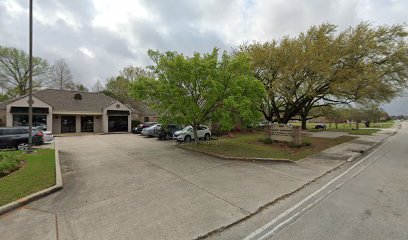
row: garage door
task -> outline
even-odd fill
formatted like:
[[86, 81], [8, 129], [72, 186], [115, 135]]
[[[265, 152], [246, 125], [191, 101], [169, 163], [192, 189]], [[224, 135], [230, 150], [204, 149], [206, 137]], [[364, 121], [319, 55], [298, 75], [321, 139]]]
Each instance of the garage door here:
[[111, 132], [128, 132], [128, 116], [109, 116], [108, 119], [108, 131]]

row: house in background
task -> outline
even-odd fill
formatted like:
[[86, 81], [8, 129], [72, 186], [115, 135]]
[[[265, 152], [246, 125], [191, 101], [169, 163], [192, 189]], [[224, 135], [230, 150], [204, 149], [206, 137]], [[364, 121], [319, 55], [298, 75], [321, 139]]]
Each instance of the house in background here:
[[150, 108], [147, 104], [143, 102], [139, 102], [136, 106], [134, 106], [136, 112], [135, 114], [131, 113], [134, 115], [133, 118], [135, 121], [136, 119], [142, 122], [157, 122], [158, 120], [158, 116], [156, 111]]
[[[130, 132], [131, 128], [131, 109], [125, 105], [118, 101], [101, 93], [72, 91], [68, 90], [45, 89], [33, 93], [33, 126], [46, 126], [47, 130], [57, 133], [104, 132], [102, 133], [115, 132]], [[6, 126], [23, 126], [28, 125], [28, 96], [22, 96], [15, 99], [9, 100], [0, 104], [0, 119], [2, 119]]]

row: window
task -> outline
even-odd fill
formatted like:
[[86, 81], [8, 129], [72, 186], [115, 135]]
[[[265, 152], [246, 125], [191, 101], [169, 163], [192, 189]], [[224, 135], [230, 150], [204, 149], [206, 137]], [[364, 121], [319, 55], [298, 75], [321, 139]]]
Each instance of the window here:
[[[28, 126], [29, 122], [28, 117], [28, 115], [22, 114], [13, 114], [13, 126]], [[47, 115], [33, 115], [33, 126], [36, 127], [42, 127], [46, 128], [47, 122]]]
[[144, 117], [144, 122], [149, 122], [149, 117]]
[[78, 93], [74, 95], [74, 99], [77, 100], [82, 100], [82, 95]]

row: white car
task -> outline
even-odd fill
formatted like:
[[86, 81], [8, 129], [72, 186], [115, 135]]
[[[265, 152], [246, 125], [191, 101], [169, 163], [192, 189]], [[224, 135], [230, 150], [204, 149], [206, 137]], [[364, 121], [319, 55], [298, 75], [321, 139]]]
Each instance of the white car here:
[[[192, 126], [188, 126], [183, 129], [174, 133], [173, 139], [175, 139], [178, 141], [182, 141], [189, 142], [194, 139], [194, 135], [193, 128]], [[200, 125], [198, 130], [197, 131], [197, 135], [199, 139], [202, 139], [209, 140], [211, 136], [211, 132], [209, 128], [206, 126]]]
[[43, 139], [44, 143], [50, 143], [54, 140], [54, 136], [53, 136], [52, 132], [48, 131], [43, 131]]

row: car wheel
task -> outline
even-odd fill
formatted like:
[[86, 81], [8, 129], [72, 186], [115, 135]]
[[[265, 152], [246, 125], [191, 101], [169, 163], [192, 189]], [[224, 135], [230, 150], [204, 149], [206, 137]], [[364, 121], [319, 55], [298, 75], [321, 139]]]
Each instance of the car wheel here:
[[16, 148], [17, 150], [21, 150], [24, 151], [28, 149], [28, 143], [26, 142], [20, 142], [16, 144]]
[[191, 136], [187, 135], [186, 137], [185, 135], [184, 141], [188, 143], [192, 142], [191, 141]]
[[210, 134], [207, 133], [207, 135], [206, 133], [204, 138], [206, 141], [210, 140]]

